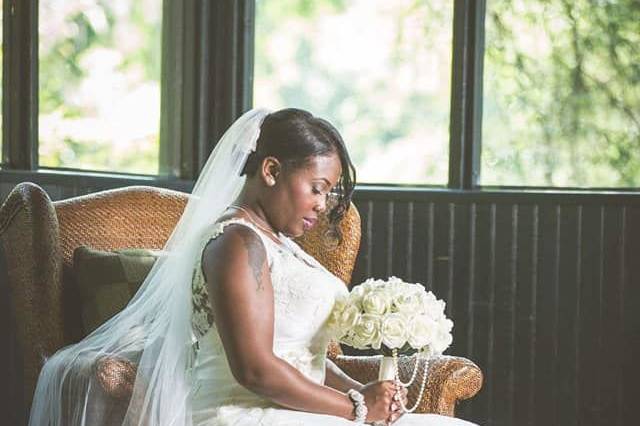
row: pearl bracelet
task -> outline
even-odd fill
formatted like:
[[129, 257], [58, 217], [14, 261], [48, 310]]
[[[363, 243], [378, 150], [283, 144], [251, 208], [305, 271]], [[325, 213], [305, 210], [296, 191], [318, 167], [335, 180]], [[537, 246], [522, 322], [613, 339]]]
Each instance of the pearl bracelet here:
[[364, 396], [358, 391], [354, 389], [349, 389], [347, 394], [354, 406], [355, 417], [354, 421], [355, 423], [364, 424], [368, 411], [365, 403]]

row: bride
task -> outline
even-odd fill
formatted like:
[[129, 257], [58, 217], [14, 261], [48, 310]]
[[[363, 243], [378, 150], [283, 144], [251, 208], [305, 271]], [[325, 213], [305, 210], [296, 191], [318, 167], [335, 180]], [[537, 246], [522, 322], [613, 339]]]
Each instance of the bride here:
[[[289, 425], [334, 426], [376, 422], [406, 426], [471, 426], [471, 422], [430, 414], [402, 414], [398, 399], [407, 396], [389, 380], [362, 384], [350, 378], [325, 357], [329, 336], [324, 327], [336, 297], [347, 292], [345, 285], [291, 240], [314, 226], [320, 214], [327, 213], [334, 238], [340, 238], [338, 225], [348, 208], [355, 183], [355, 172], [340, 134], [327, 122], [301, 110], [287, 109], [272, 113], [253, 109], [238, 119], [220, 140], [203, 169], [180, 220], [140, 290], [126, 308], [79, 343], [62, 349], [47, 361], [40, 375], [30, 417], [30, 425], [98, 425], [102, 424], [155, 425]], [[118, 402], [102, 392], [92, 369], [104, 357], [126, 360], [138, 366], [131, 399], [125, 403], [120, 418], [112, 419]]]

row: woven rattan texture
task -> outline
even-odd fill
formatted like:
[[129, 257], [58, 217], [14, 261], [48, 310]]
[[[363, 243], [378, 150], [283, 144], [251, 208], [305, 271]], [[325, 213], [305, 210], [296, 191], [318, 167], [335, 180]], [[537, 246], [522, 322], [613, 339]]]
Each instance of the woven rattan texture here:
[[74, 250], [81, 245], [86, 245], [99, 250], [112, 250], [126, 248], [138, 248], [161, 249], [180, 218], [186, 204], [188, 195], [180, 192], [158, 188], [135, 186], [121, 189], [109, 190], [65, 200], [54, 203], [59, 221], [61, 244], [63, 260], [66, 265], [71, 265]]
[[22, 361], [22, 377], [18, 376], [21, 381], [20, 385], [8, 383], [9, 387], [17, 389], [24, 388], [25, 407], [30, 405], [43, 359], [59, 349], [64, 344], [63, 335], [61, 280], [61, 267], [59, 261], [57, 222], [49, 197], [39, 186], [23, 182], [15, 187], [0, 208], [0, 239], [6, 258], [9, 282], [7, 286], [2, 288], [3, 293], [0, 297], [6, 297], [10, 300], [12, 313], [15, 317], [15, 334], [17, 342], [5, 342], [5, 349], [13, 352], [12, 356]]
[[137, 371], [134, 364], [127, 360], [114, 357], [106, 357], [97, 362], [95, 374], [106, 393], [117, 399], [129, 398], [132, 394]]
[[[474, 363], [464, 358], [445, 356], [440, 356], [430, 361], [428, 378], [423, 397], [417, 408], [416, 413], [435, 413], [450, 416], [454, 416], [456, 401], [471, 398], [481, 389], [483, 379], [481, 371]], [[334, 361], [345, 373], [363, 383], [369, 382], [376, 379], [381, 357], [359, 357], [339, 356]], [[401, 357], [399, 364], [401, 380], [405, 381], [409, 380], [415, 361], [414, 357], [407, 358]], [[419, 390], [419, 385], [410, 386], [408, 396], [409, 406], [414, 406]], [[422, 379], [422, 362], [417, 377]]]
[[327, 234], [328, 226], [327, 215], [320, 215], [318, 225], [296, 240], [305, 251], [315, 258], [334, 274], [347, 284], [350, 283], [351, 278], [360, 244], [361, 232], [361, 225], [360, 216], [355, 205], [352, 203], [340, 224], [340, 228], [342, 235], [342, 240], [340, 244], [333, 238]]

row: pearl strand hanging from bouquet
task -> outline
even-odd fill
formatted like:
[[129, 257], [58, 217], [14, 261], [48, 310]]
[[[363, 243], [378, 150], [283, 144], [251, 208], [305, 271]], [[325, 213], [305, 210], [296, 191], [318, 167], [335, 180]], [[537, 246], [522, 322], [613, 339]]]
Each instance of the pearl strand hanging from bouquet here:
[[396, 393], [394, 400], [399, 403], [404, 413], [412, 413], [418, 408], [423, 396], [426, 384], [429, 362], [429, 358], [427, 357], [416, 356], [416, 362], [411, 380], [407, 383], [400, 381], [397, 349], [393, 349], [393, 358], [395, 374], [395, 383], [405, 388], [407, 388], [415, 379], [417, 375], [417, 371], [419, 370], [419, 362], [421, 358], [424, 358], [424, 364], [421, 384], [419, 394], [413, 407], [407, 408], [400, 395]]

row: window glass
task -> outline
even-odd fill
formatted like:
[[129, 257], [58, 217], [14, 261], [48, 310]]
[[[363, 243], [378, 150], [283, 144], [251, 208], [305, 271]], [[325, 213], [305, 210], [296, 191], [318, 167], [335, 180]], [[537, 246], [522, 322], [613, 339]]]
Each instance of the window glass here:
[[344, 138], [357, 169], [359, 183], [446, 184], [448, 176], [448, 155], [453, 2], [449, 0], [316, 0], [256, 0], [254, 105], [277, 109], [285, 107], [300, 107], [327, 119], [338, 128]]
[[162, 0], [39, 0], [39, 160], [40, 166], [150, 174], [158, 173], [160, 94], [161, 20]]
[[536, 1], [488, 0], [487, 5], [484, 74], [484, 90], [481, 180], [482, 185], [507, 185], [585, 187], [640, 187], [640, 4], [637, 0], [599, 1], [585, 0], [564, 1], [558, 0]]

